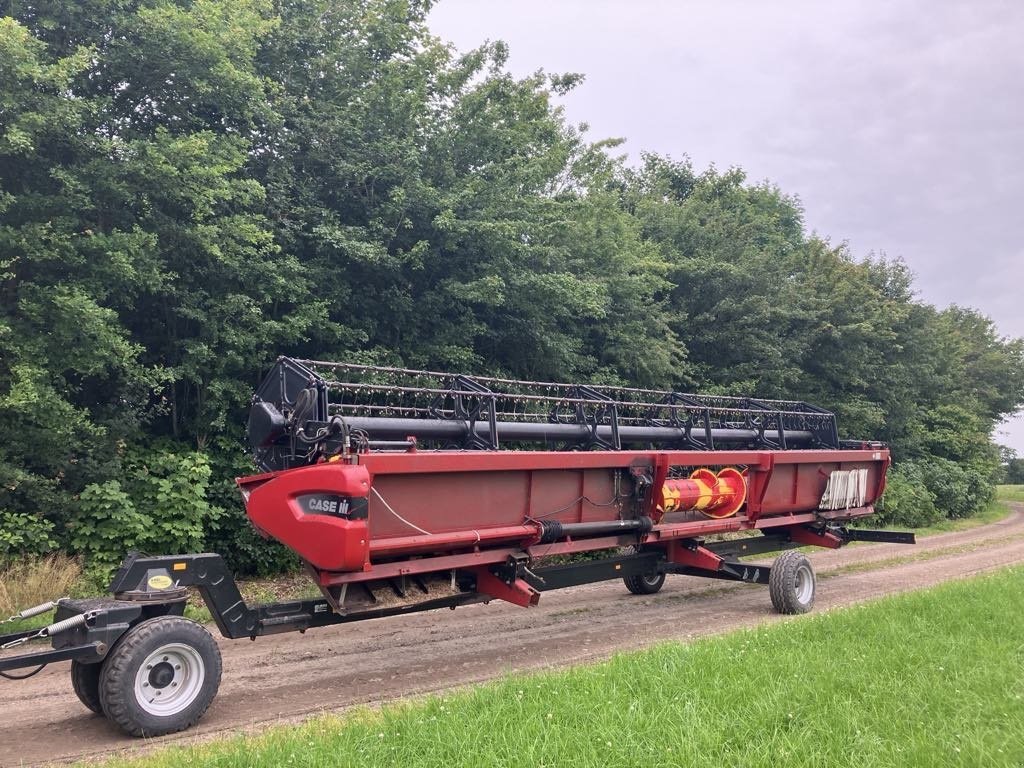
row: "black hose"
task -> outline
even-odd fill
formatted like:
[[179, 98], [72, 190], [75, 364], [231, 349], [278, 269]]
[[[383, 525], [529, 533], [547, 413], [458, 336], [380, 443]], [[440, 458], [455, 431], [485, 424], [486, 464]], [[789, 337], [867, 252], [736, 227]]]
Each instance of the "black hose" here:
[[653, 521], [647, 516], [638, 518], [626, 520], [600, 521], [576, 523], [563, 523], [553, 520], [540, 521], [540, 544], [549, 544], [566, 537], [585, 538], [609, 534], [633, 532], [640, 534], [648, 533], [653, 527]]
[[0, 677], [2, 677], [11, 680], [22, 680], [27, 679], [41, 672], [48, 664], [44, 663], [32, 671], [23, 675], [14, 675], [4, 672], [0, 672]]

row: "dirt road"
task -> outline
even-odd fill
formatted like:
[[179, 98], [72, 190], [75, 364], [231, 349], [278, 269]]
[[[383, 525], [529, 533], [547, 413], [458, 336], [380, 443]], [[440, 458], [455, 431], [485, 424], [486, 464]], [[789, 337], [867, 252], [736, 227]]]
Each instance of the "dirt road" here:
[[[79, 704], [71, 690], [67, 664], [56, 664], [24, 682], [0, 680], [0, 766], [30, 765], [88, 757], [195, 739], [367, 702], [378, 702], [485, 680], [510, 671], [557, 666], [603, 658], [617, 651], [643, 647], [662, 640], [683, 640], [773, 620], [766, 588], [672, 576], [661, 593], [647, 597], [630, 596], [618, 581], [544, 593], [539, 607], [526, 610], [498, 602], [329, 628], [250, 641], [221, 641], [225, 669], [219, 695], [197, 729], [149, 742], [128, 738]], [[816, 612], [1024, 562], [1024, 505], [1016, 505], [1013, 513], [1001, 522], [967, 531], [929, 537], [916, 546], [863, 545], [811, 555], [819, 576]]]

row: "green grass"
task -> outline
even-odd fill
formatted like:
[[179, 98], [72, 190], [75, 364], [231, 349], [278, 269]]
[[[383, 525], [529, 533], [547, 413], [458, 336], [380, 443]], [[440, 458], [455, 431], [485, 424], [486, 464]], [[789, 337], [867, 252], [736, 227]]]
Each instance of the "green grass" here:
[[1011, 512], [1008, 503], [1015, 502], [1024, 503], [1024, 485], [997, 485], [996, 490], [996, 498], [983, 509], [971, 517], [952, 520], [943, 520], [933, 525], [916, 529], [917, 535], [926, 536], [946, 532], [967, 530], [996, 522], [1006, 517]]
[[[145, 755], [146, 768], [220, 766], [622, 766], [1021, 766], [1024, 754], [1024, 567], [839, 611], [802, 618], [685, 645], [665, 644], [645, 652], [620, 655], [605, 663], [536, 675], [514, 676], [497, 683], [395, 705], [318, 717], [300, 726], [276, 727], [258, 736], [244, 736]], [[109, 765], [139, 765], [117, 760]]]
[[997, 500], [1008, 502], [1024, 502], [1024, 485], [999, 485], [997, 488]]
[[[1006, 502], [1013, 499], [1004, 499], [997, 496], [997, 499], [989, 503], [985, 508], [968, 518], [944, 519], [932, 525], [913, 529], [919, 536], [925, 536], [950, 532], [967, 530], [996, 522], [1006, 517], [1011, 512]], [[906, 530], [906, 526], [902, 526], [901, 530]]]

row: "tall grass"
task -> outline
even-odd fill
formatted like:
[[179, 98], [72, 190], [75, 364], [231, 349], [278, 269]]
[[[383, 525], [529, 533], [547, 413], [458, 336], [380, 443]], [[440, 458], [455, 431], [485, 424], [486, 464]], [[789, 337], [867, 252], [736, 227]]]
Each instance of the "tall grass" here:
[[735, 766], [773, 768], [780, 766], [989, 766], [996, 768], [1024, 766], [1024, 567], [843, 610], [783, 622], [686, 645], [665, 644], [646, 652], [620, 655], [605, 663], [538, 675], [523, 675], [453, 694], [316, 718], [301, 726], [278, 727], [260, 735], [170, 750], [143, 758], [146, 768], [312, 766], [569, 766]]
[[39, 558], [22, 558], [0, 564], [0, 618], [5, 618], [22, 609], [68, 595], [79, 582], [82, 575], [81, 567], [75, 559], [63, 554], [55, 554]]

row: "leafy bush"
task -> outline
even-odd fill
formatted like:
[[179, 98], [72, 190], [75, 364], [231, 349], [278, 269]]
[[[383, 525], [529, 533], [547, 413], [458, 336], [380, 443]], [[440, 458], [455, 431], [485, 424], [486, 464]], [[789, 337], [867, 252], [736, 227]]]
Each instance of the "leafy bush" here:
[[155, 455], [141, 471], [139, 484], [144, 493], [143, 500], [149, 502], [141, 506], [147, 516], [149, 524], [144, 540], [147, 550], [163, 553], [192, 552], [203, 549], [205, 529], [223, 515], [223, 510], [211, 504], [207, 498], [211, 472], [209, 460], [205, 454], [195, 452], [184, 454], [164, 453]]
[[954, 519], [967, 518], [977, 513], [995, 497], [990, 468], [973, 464], [960, 464], [944, 458], [930, 458], [924, 466], [923, 476], [924, 482], [935, 499], [936, 506], [946, 518]]
[[119, 562], [129, 550], [138, 548], [146, 535], [146, 520], [136, 509], [134, 501], [124, 490], [119, 481], [108, 481], [100, 484], [89, 484], [79, 497], [79, 512], [72, 526], [71, 545], [75, 550], [83, 555], [90, 569], [109, 570]]
[[79, 498], [78, 514], [71, 527], [70, 545], [85, 556], [89, 570], [108, 571], [119, 563], [126, 553], [133, 549], [162, 554], [199, 551], [203, 548], [207, 530], [214, 529], [224, 511], [208, 499], [211, 471], [210, 462], [205, 454], [197, 452], [176, 453], [164, 444], [156, 450], [127, 457], [124, 462], [124, 478], [86, 486]]
[[241, 434], [236, 436], [220, 438], [212, 442], [208, 451], [212, 473], [208, 494], [208, 499], [222, 509], [223, 513], [207, 531], [206, 547], [221, 554], [236, 576], [268, 577], [296, 569], [299, 561], [296, 555], [278, 542], [264, 538], [257, 533], [246, 517], [241, 497], [233, 478], [254, 473], [251, 456], [242, 446]]
[[892, 468], [889, 473], [886, 491], [877, 507], [879, 519], [883, 524], [923, 527], [945, 519], [958, 519], [973, 516], [986, 506], [994, 497], [991, 469], [985, 465], [971, 464], [963, 465], [944, 458], [931, 457], [927, 459], [902, 462]]
[[253, 577], [269, 577], [296, 570], [299, 565], [299, 560], [295, 553], [276, 541], [262, 537], [249, 522], [239, 504], [236, 510], [231, 511], [226, 514], [217, 532], [211, 536], [208, 545], [210, 549], [221, 554], [235, 574]]
[[52, 522], [38, 515], [0, 510], [0, 559], [15, 555], [42, 555], [55, 549], [59, 545], [53, 536], [55, 526]]
[[927, 526], [935, 523], [942, 519], [942, 512], [936, 507], [935, 498], [925, 483], [921, 468], [915, 463], [905, 462], [889, 471], [885, 494], [876, 506], [878, 519], [881, 524], [906, 526], [914, 528]]

